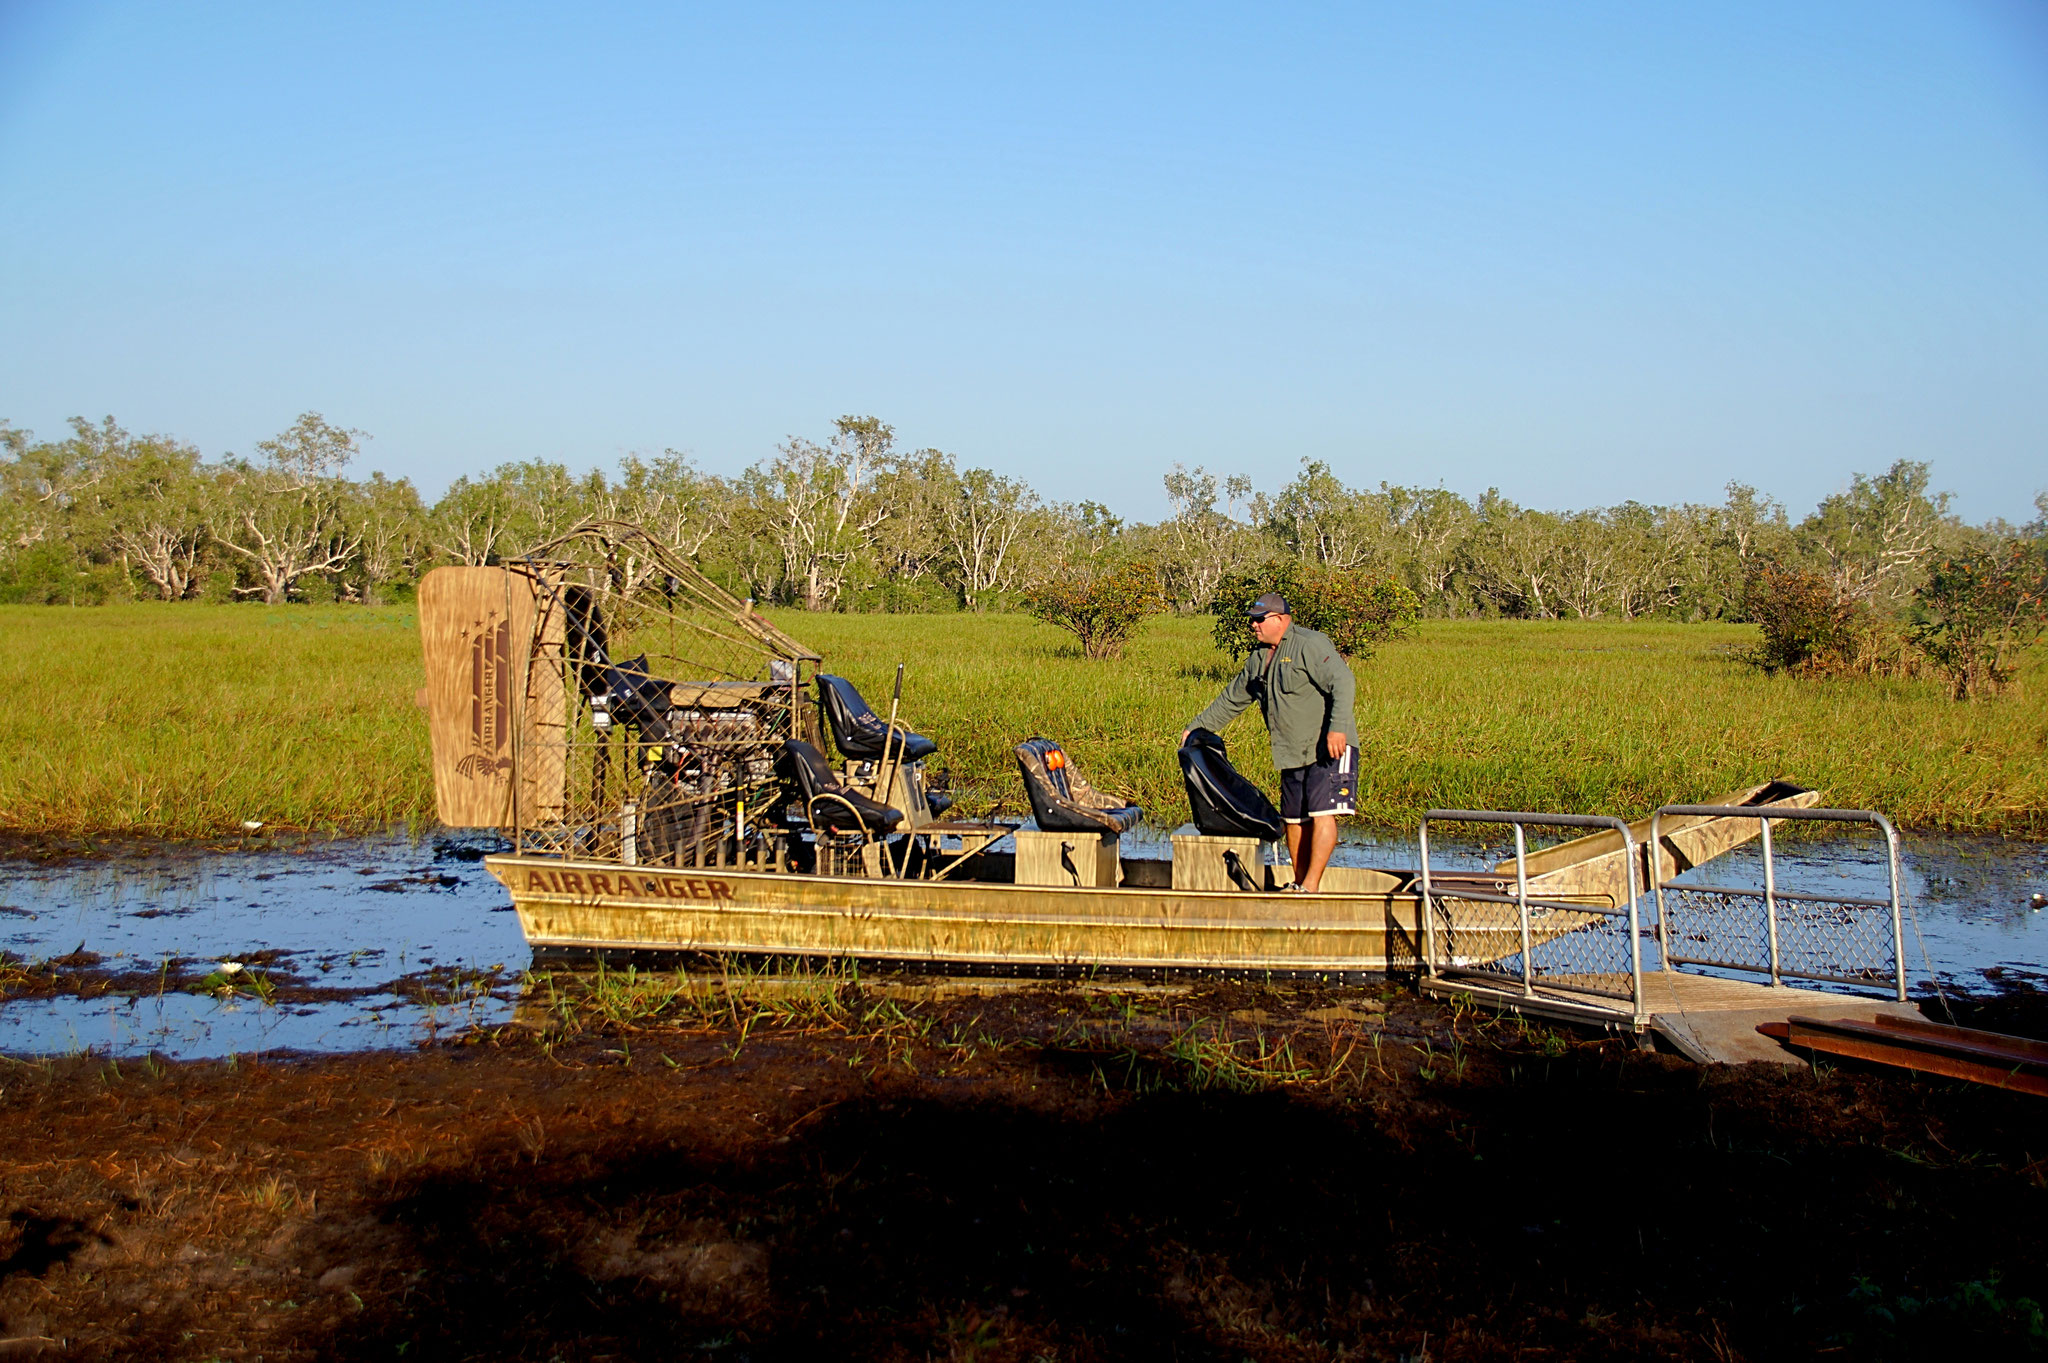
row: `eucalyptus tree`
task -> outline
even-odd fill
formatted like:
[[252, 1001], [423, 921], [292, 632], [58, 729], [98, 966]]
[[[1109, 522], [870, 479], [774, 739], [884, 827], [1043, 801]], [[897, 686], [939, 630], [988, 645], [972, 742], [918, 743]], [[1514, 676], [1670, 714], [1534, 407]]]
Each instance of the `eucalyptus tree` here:
[[1381, 488], [1391, 522], [1396, 528], [1402, 545], [1397, 553], [1409, 586], [1425, 604], [1436, 602], [1438, 610], [1447, 610], [1459, 561], [1460, 546], [1473, 529], [1476, 513], [1466, 498], [1442, 488], [1404, 487], [1382, 483]]
[[621, 462], [619, 479], [601, 494], [599, 510], [610, 517], [636, 522], [688, 558], [698, 557], [710, 540], [726, 531], [733, 523], [735, 494], [730, 482], [696, 468], [688, 454], [670, 448], [651, 458], [628, 454]]
[[1480, 498], [1472, 531], [1461, 548], [1460, 572], [1464, 573], [1476, 598], [1503, 614], [1547, 619], [1556, 615], [1555, 591], [1558, 571], [1556, 516], [1522, 508], [1491, 488]]
[[823, 445], [793, 435], [769, 458], [748, 469], [740, 481], [762, 531], [770, 536], [780, 552], [781, 572], [775, 592], [792, 596], [808, 610], [828, 609], [839, 600], [856, 561], [875, 531], [892, 513], [885, 499], [877, 495], [877, 484], [893, 463], [894, 428], [874, 417], [841, 416], [835, 423], [835, 435]]
[[1854, 474], [1849, 489], [1824, 499], [1799, 527], [1799, 540], [1830, 576], [1838, 599], [1864, 601], [1882, 607], [1897, 606], [1920, 584], [1930, 555], [1959, 527], [1948, 513], [1950, 493], [1929, 494], [1929, 464], [1901, 459], [1882, 475]]
[[318, 413], [308, 411], [280, 435], [256, 445], [263, 461], [227, 460], [226, 510], [211, 532], [215, 543], [243, 560], [257, 580], [251, 591], [268, 604], [283, 603], [296, 583], [307, 574], [334, 573], [347, 569], [361, 543], [361, 533], [350, 527], [347, 514], [348, 487], [340, 474], [357, 453], [365, 432], [333, 426]]
[[1252, 499], [1252, 482], [1246, 475], [1231, 475], [1221, 481], [1198, 464], [1192, 471], [1177, 462], [1162, 480], [1173, 513], [1158, 529], [1160, 569], [1170, 603], [1181, 612], [1208, 611], [1222, 577], [1258, 559], [1263, 545], [1244, 518]]
[[949, 497], [941, 503], [944, 541], [966, 607], [976, 610], [984, 609], [991, 594], [1010, 591], [1017, 585], [1023, 564], [1014, 549], [1041, 506], [1035, 492], [1023, 481], [1001, 476], [985, 468], [973, 468], [960, 475]]
[[196, 448], [163, 436], [126, 439], [105, 453], [104, 475], [95, 488], [100, 533], [106, 548], [128, 571], [142, 574], [163, 601], [181, 600], [193, 590], [210, 539], [212, 522], [221, 509], [219, 471], [205, 467]]
[[[1596, 510], [1565, 514], [1550, 520], [1547, 551], [1541, 551], [1548, 563], [1552, 602], [1560, 614], [1567, 611], [1580, 618], [1596, 618], [1617, 604], [1622, 595], [1622, 580], [1627, 534], [1613, 523], [1608, 513]], [[1526, 521], [1530, 514], [1524, 510], [1517, 519]]]
[[1391, 565], [1396, 532], [1388, 496], [1347, 488], [1323, 462], [1304, 459], [1301, 473], [1261, 507], [1269, 534], [1296, 557], [1338, 570], [1367, 570], [1385, 576]]
[[420, 575], [430, 544], [426, 511], [410, 479], [391, 480], [381, 472], [373, 472], [368, 481], [354, 486], [348, 515], [360, 538], [361, 550], [358, 563], [362, 600], [365, 605], [379, 604], [389, 584], [415, 580]]
[[913, 585], [926, 583], [958, 592], [959, 583], [950, 570], [952, 559], [946, 528], [948, 514], [960, 494], [962, 480], [951, 454], [927, 447], [893, 460], [875, 479], [873, 493], [877, 506], [885, 512], [874, 524], [861, 565], [879, 582]]
[[496, 561], [512, 524], [511, 500], [505, 482], [493, 474], [472, 479], [466, 475], [456, 478], [432, 509], [428, 521], [429, 543], [439, 555], [459, 565], [480, 566]]
[[76, 415], [69, 422], [74, 435], [62, 441], [34, 441], [30, 433], [0, 422], [0, 449], [5, 456], [0, 465], [0, 528], [7, 551], [16, 552], [47, 544], [72, 549], [74, 523], [90, 489], [105, 476], [109, 455], [130, 439], [109, 415], [97, 427]]

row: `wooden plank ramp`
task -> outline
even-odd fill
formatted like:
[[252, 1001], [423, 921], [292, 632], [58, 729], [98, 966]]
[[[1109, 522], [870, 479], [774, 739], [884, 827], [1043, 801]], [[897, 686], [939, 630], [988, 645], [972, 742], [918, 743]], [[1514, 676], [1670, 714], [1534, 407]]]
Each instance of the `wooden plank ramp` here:
[[[1645, 970], [1642, 977], [1647, 1028], [1681, 1054], [1699, 1063], [1734, 1064], [1759, 1062], [1798, 1067], [1807, 1059], [1757, 1030], [1760, 1025], [1787, 1024], [1794, 1015], [1871, 1024], [1879, 1018], [1925, 1021], [1915, 1004], [1675, 971]], [[1450, 976], [1423, 980], [1423, 991], [1444, 996], [1459, 994], [1488, 1006], [1618, 1031], [1635, 1031], [1629, 1000], [1538, 986], [1533, 996], [1525, 996], [1517, 983]], [[1626, 976], [1616, 978], [1625, 993]]]
[[1799, 1051], [1835, 1055], [1963, 1079], [2013, 1091], [2048, 1097], [2048, 1043], [2023, 1037], [1881, 1014], [1869, 1022], [1798, 1014], [1785, 1023], [1764, 1023], [1757, 1030]]

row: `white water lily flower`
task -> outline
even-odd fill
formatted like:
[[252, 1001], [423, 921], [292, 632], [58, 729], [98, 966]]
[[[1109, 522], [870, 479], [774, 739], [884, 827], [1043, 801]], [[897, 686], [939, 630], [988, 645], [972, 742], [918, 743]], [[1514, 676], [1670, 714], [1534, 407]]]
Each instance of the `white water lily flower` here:
[[218, 963], [216, 968], [219, 974], [232, 975], [240, 973], [244, 970], [243, 964], [238, 961], [229, 960]]

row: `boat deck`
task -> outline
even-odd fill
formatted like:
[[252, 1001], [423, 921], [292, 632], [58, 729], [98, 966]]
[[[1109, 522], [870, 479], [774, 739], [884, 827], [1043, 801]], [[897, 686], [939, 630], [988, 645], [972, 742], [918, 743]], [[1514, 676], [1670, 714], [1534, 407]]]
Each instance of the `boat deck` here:
[[[1683, 1055], [1699, 1063], [1744, 1063], [1753, 1061], [1802, 1066], [1807, 1060], [1756, 1030], [1757, 1024], [1786, 1022], [1792, 1015], [1868, 1021], [1881, 1014], [1921, 1019], [1917, 1006], [1885, 999], [1673, 971], [1645, 970], [1641, 979], [1649, 1029]], [[1528, 995], [1512, 983], [1459, 975], [1426, 978], [1420, 983], [1424, 992], [1444, 996], [1463, 996], [1485, 1006], [1621, 1031], [1634, 1031], [1633, 1009], [1627, 1000], [1538, 987]]]

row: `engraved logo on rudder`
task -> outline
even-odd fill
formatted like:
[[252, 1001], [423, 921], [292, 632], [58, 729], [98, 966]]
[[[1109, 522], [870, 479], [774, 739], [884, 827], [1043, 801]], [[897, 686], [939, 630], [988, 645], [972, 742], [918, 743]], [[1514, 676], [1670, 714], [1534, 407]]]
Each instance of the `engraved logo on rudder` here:
[[491, 779], [510, 769], [511, 643], [509, 622], [501, 618], [481, 620], [464, 632], [470, 645], [471, 665], [470, 690], [470, 752], [455, 767], [464, 777]]

